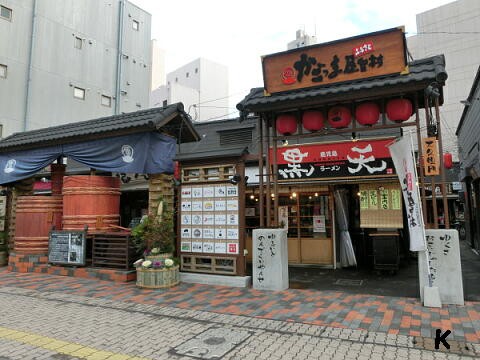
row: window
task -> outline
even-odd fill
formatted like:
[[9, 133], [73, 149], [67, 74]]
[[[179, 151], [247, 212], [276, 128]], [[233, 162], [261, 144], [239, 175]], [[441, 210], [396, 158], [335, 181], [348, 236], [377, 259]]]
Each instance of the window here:
[[189, 72], [186, 73], [186, 78], [190, 77], [189, 76]]
[[176, 77], [175, 80], [175, 82], [178, 82], [178, 77]]
[[139, 22], [135, 20], [133, 20], [132, 24], [132, 28], [137, 31], [139, 30]]
[[80, 88], [78, 87], [74, 87], [74, 97], [80, 99], [85, 100], [85, 89]]
[[6, 7], [2, 6], [0, 6], [0, 17], [5, 18], [3, 19], [11, 20], [12, 18], [12, 10]]
[[0, 78], [6, 78], [7, 76], [7, 65], [0, 64]]
[[195, 68], [195, 72], [197, 75], [198, 71], [198, 68]]
[[75, 37], [74, 43], [74, 47], [78, 49], [82, 49], [83, 42], [81, 38], [79, 37]]
[[102, 95], [101, 98], [101, 105], [108, 107], [111, 107], [111, 98], [110, 96]]

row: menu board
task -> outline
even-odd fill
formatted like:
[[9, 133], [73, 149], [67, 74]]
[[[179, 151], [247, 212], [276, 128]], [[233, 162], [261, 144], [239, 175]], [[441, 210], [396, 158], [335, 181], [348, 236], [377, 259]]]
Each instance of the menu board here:
[[239, 192], [238, 185], [234, 185], [230, 183], [217, 183], [213, 184], [182, 186], [181, 192], [180, 221], [180, 230], [181, 244], [180, 249], [182, 253], [225, 254], [239, 254]]
[[86, 238], [86, 231], [51, 231], [49, 237], [49, 248], [48, 257], [50, 263], [80, 265], [85, 266]]
[[360, 227], [365, 228], [403, 228], [403, 221], [400, 183], [381, 183], [377, 184], [367, 183], [359, 185], [360, 220]]

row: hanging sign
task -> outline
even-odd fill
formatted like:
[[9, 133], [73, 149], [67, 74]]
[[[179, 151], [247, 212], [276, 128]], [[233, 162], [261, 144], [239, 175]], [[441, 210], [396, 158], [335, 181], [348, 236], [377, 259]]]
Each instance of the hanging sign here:
[[263, 56], [262, 62], [265, 92], [269, 94], [273, 93], [354, 80], [395, 73], [407, 73], [405, 46], [405, 36], [403, 28], [396, 28], [311, 46], [279, 53]]
[[439, 170], [440, 166], [439, 154], [438, 152], [437, 139], [434, 137], [422, 138], [422, 144], [424, 159], [424, 172], [425, 176], [434, 176], [440, 174]]
[[[363, 176], [394, 175], [394, 168], [387, 145], [393, 140], [391, 139], [373, 140], [367, 140], [331, 143], [325, 144], [311, 144], [277, 148], [278, 180], [288, 180], [328, 178], [349, 178]], [[271, 159], [273, 151], [270, 150]]]

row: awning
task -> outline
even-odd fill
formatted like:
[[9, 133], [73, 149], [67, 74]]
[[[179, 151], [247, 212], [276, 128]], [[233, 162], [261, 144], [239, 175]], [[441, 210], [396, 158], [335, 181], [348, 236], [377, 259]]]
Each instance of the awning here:
[[173, 173], [173, 160], [176, 150], [176, 139], [166, 135], [154, 132], [145, 132], [121, 136], [52, 146], [0, 154], [0, 185], [28, 178], [47, 166], [60, 156], [67, 156], [78, 162], [98, 170], [111, 172], [148, 174], [167, 173]]

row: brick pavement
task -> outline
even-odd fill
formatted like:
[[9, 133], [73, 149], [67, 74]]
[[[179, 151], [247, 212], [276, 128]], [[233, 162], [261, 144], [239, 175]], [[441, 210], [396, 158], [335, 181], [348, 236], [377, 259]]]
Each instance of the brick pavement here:
[[[160, 334], [165, 338], [167, 327], [176, 328], [168, 343], [159, 342], [159, 348], [168, 350], [213, 326], [253, 329], [258, 336], [238, 345], [233, 353], [239, 356], [226, 359], [274, 357], [266, 344], [293, 357], [305, 349], [318, 349], [319, 344], [325, 345], [322, 352], [308, 351], [299, 358], [343, 358], [360, 358], [360, 352], [343, 353], [341, 349], [349, 350], [356, 349], [372, 359], [389, 354], [395, 358], [417, 358], [413, 354], [422, 354], [423, 358], [437, 358], [446, 354], [433, 350], [433, 334], [437, 325], [444, 329], [451, 326], [453, 333], [448, 339], [452, 347], [448, 356], [463, 354], [469, 358], [480, 356], [480, 303], [467, 302], [465, 307], [447, 305], [442, 309], [423, 308], [417, 299], [345, 294], [331, 291], [288, 290], [281, 292], [262, 292], [246, 289], [185, 284], [166, 290], [148, 290], [136, 288], [134, 284], [120, 284], [84, 279], [35, 274], [11, 273], [0, 269], [0, 305], [2, 309], [9, 309], [8, 316], [1, 316], [0, 327], [7, 329], [75, 344], [81, 344], [84, 351], [107, 352], [112, 359], [138, 356], [150, 358], [154, 355], [140, 352], [141, 336], [150, 337], [150, 330], [143, 330], [144, 317], [159, 319]], [[117, 336], [127, 342], [133, 337], [139, 341], [133, 351], [121, 346], [111, 346], [104, 334]], [[17, 310], [1, 305], [3, 299], [14, 296], [33, 302]], [[0, 360], [3, 353], [1, 349], [10, 349], [14, 340], [4, 337], [0, 328]], [[33, 344], [21, 342], [14, 347], [18, 353], [31, 351]], [[39, 348], [39, 358], [52, 358], [52, 349]], [[288, 340], [296, 336], [305, 340], [305, 346], [293, 346]], [[65, 326], [74, 323], [73, 327], [48, 330], [43, 322]], [[33, 323], [27, 313], [38, 310], [43, 315]], [[104, 316], [108, 318], [92, 333], [92, 323]], [[44, 301], [55, 304], [53, 313], [47, 313]], [[110, 310], [128, 312], [128, 316], [115, 314], [107, 315]], [[85, 308], [94, 314], [93, 320], [84, 314]], [[68, 309], [68, 318], [63, 314], [56, 312], [60, 309]], [[251, 348], [262, 349], [257, 355]], [[290, 344], [296, 352], [289, 352]], [[168, 353], [171, 359], [178, 355]], [[13, 353], [7, 359], [16, 359]]]

